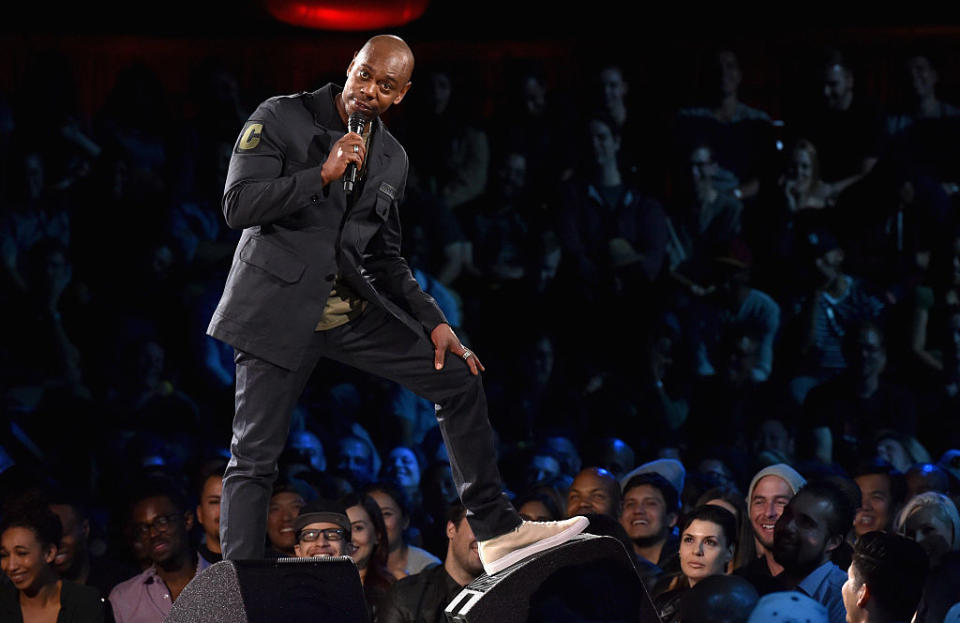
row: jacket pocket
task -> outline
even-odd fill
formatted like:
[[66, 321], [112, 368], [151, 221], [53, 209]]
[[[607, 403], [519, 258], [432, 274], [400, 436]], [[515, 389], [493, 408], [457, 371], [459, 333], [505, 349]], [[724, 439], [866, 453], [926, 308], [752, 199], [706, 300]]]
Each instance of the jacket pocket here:
[[244, 262], [261, 269], [287, 283], [295, 283], [301, 279], [307, 265], [295, 254], [258, 236], [251, 236], [240, 252], [240, 259]]
[[378, 192], [376, 196], [376, 200], [374, 212], [375, 216], [375, 220], [385, 221], [388, 219], [393, 200], [382, 192]]

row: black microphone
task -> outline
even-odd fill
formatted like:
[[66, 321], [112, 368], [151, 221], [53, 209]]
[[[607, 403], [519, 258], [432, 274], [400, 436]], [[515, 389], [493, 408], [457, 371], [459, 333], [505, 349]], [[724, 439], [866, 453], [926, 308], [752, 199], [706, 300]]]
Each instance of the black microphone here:
[[[369, 120], [365, 115], [358, 111], [351, 114], [348, 120], [348, 131], [357, 133], [362, 135], [365, 127]], [[357, 177], [357, 167], [356, 163], [352, 162], [348, 164], [344, 177], [344, 190], [347, 195], [352, 194]]]

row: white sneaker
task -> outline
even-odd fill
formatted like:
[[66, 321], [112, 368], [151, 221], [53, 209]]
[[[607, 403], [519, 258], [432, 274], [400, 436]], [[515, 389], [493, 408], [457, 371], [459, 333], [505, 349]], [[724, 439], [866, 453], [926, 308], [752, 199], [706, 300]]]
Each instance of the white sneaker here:
[[534, 522], [524, 521], [516, 528], [510, 532], [478, 543], [479, 555], [485, 571], [488, 575], [492, 575], [532, 555], [563, 543], [584, 530], [589, 524], [587, 517], [577, 516], [565, 520], [553, 522]]

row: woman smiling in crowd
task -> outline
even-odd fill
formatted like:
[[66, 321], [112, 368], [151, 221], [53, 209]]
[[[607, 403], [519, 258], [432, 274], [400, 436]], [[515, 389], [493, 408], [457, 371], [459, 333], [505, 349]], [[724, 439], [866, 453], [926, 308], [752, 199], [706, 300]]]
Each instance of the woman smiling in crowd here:
[[389, 548], [388, 569], [394, 577], [398, 579], [418, 573], [426, 568], [443, 562], [427, 551], [406, 542], [404, 531], [409, 528], [410, 516], [404, 493], [391, 483], [379, 482], [366, 486], [363, 492], [374, 499], [381, 511], [387, 534]]
[[944, 555], [951, 551], [960, 551], [960, 516], [952, 500], [943, 494], [931, 491], [920, 494], [910, 499], [897, 518], [896, 526], [897, 532], [917, 542], [928, 554], [931, 569], [938, 567]]
[[0, 526], [0, 567], [9, 580], [0, 584], [0, 622], [25, 623], [55, 621], [59, 623], [102, 623], [104, 619], [103, 603], [96, 589], [59, 579], [53, 566], [62, 534], [60, 521], [45, 504], [36, 502], [20, 508], [8, 509]]
[[376, 613], [377, 607], [395, 580], [387, 568], [388, 554], [389, 554], [387, 532], [380, 509], [375, 500], [370, 496], [353, 493], [341, 499], [351, 524], [351, 550], [350, 555], [356, 563], [364, 590], [366, 600], [372, 616]]

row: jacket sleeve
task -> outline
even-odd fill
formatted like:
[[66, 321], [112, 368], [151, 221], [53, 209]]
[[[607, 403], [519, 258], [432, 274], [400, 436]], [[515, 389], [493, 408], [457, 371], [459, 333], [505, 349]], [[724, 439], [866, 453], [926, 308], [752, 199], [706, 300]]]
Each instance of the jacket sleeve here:
[[[376, 276], [377, 287], [404, 305], [429, 333], [440, 324], [448, 322], [433, 297], [423, 292], [413, 275], [406, 261], [401, 255], [401, 230], [398, 203], [398, 198], [390, 201], [390, 208], [385, 222], [368, 245], [363, 257], [363, 265]], [[402, 188], [405, 187], [407, 172], [405, 168]], [[382, 196], [377, 200], [385, 200]]]
[[222, 203], [223, 212], [228, 226], [237, 229], [272, 223], [309, 206], [319, 207], [335, 199], [342, 190], [323, 186], [320, 166], [308, 168], [289, 175], [283, 175], [288, 140], [294, 129], [288, 126], [296, 121], [278, 114], [276, 104], [269, 101], [261, 105], [245, 124], [232, 153]]

